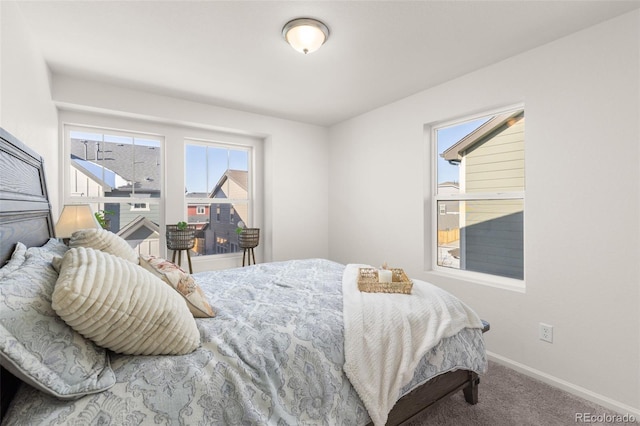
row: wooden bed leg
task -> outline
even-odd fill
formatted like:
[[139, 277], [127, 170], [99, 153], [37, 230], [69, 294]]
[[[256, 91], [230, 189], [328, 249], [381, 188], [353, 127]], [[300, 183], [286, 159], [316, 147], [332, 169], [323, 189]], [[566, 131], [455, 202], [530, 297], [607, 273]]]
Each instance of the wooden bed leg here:
[[477, 373], [470, 371], [469, 374], [469, 385], [463, 389], [465, 399], [469, 404], [474, 405], [478, 403], [478, 388], [480, 380]]
[[186, 250], [187, 256], [189, 269], [189, 273], [192, 274], [193, 274], [192, 268], [192, 264], [190, 254], [190, 250], [188, 249]]

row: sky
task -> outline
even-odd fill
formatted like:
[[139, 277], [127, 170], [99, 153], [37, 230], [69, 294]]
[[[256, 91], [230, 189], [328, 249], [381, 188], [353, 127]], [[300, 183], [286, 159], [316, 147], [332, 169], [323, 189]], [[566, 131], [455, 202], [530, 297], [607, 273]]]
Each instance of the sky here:
[[211, 191], [227, 169], [240, 170], [248, 171], [248, 151], [192, 144], [186, 144], [186, 156], [185, 160], [188, 165], [186, 169], [186, 192], [207, 192]]

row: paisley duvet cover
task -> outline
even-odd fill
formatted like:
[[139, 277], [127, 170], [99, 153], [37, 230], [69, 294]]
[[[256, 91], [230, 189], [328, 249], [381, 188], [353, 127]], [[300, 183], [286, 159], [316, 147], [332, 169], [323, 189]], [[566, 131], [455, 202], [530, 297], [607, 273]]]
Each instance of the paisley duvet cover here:
[[[311, 259], [261, 264], [243, 268], [194, 274], [194, 278], [203, 290], [216, 313], [216, 318], [196, 319], [203, 345], [191, 354], [180, 356], [130, 356], [109, 354], [117, 383], [108, 390], [72, 401], [62, 401], [22, 384], [2, 424], [90, 425], [365, 425], [370, 421], [367, 411], [344, 373], [342, 282], [343, 265], [322, 259]], [[465, 328], [457, 335], [444, 339], [422, 359], [412, 381], [400, 391], [404, 394], [438, 374], [458, 368], [484, 372], [487, 364], [481, 330]]]

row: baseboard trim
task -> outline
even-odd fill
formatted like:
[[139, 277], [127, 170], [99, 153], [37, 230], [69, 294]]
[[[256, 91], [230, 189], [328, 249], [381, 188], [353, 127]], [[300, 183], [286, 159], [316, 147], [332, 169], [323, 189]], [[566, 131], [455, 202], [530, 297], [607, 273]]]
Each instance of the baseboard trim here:
[[[640, 419], [640, 409], [629, 406], [620, 402], [596, 393], [556, 377], [494, 353], [487, 351], [489, 359], [499, 364], [503, 365], [535, 379], [539, 380], [550, 385], [614, 411], [620, 414], [626, 414], [633, 415], [636, 419]], [[592, 413], [595, 414], [603, 414], [601, 413]]]

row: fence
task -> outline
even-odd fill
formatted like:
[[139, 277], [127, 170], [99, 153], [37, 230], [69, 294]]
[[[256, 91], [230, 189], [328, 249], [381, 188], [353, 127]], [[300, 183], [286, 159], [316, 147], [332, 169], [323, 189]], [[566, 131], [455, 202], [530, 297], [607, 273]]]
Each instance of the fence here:
[[448, 244], [460, 239], [460, 231], [459, 227], [454, 229], [446, 230], [438, 230], [438, 245]]

